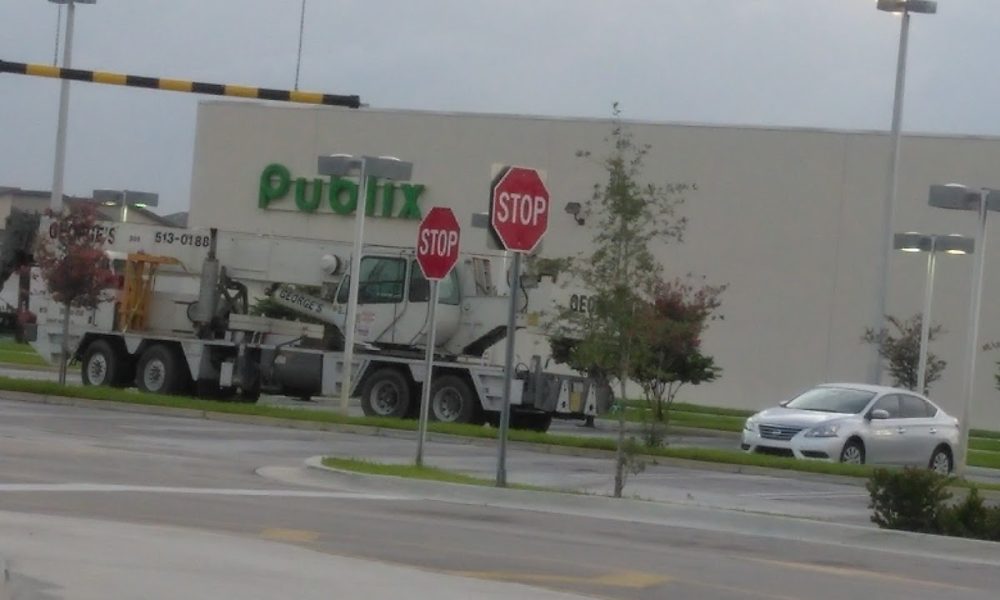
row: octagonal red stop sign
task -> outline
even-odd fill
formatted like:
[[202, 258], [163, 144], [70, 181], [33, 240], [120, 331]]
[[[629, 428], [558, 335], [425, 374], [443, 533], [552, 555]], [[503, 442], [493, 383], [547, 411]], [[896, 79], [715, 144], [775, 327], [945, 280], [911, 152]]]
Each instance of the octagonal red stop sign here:
[[537, 170], [525, 167], [507, 167], [497, 179], [491, 191], [490, 218], [492, 227], [507, 250], [527, 253], [532, 251], [537, 245], [547, 229], [550, 200], [549, 193]]
[[454, 214], [450, 208], [440, 207], [433, 207], [427, 214], [422, 221], [419, 228], [416, 249], [416, 258], [425, 277], [429, 280], [439, 280], [445, 278], [457, 262], [459, 254], [460, 227]]

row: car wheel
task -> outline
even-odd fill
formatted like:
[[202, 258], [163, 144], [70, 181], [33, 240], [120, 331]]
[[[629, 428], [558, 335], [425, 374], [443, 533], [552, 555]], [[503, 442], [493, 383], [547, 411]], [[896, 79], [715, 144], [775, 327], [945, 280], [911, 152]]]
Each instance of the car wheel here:
[[929, 460], [929, 468], [933, 471], [941, 475], [946, 476], [950, 474], [953, 468], [953, 459], [950, 450], [944, 446], [937, 447]]
[[863, 444], [857, 439], [850, 439], [844, 446], [840, 454], [840, 462], [848, 464], [865, 464], [865, 449]]

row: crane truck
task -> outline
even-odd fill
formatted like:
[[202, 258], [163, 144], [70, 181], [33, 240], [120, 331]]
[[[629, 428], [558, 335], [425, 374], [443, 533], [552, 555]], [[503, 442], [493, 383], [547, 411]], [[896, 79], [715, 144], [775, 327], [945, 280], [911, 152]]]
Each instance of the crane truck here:
[[[348, 367], [352, 389], [366, 416], [413, 417], [418, 413], [421, 386], [427, 381], [423, 358], [428, 331], [429, 286], [416, 263], [412, 247], [366, 246], [361, 261], [355, 351], [351, 366], [344, 364], [343, 346], [351, 245], [346, 243], [244, 233], [117, 223], [99, 225], [109, 265], [118, 276], [118, 287], [96, 310], [75, 310], [69, 332], [72, 359], [80, 362], [84, 385], [137, 386], [141, 391], [169, 394], [195, 393], [200, 396], [255, 402], [263, 394], [297, 397], [337, 396]], [[490, 349], [505, 339], [508, 293], [519, 297], [519, 326], [528, 326], [553, 292], [516, 282], [507, 286], [503, 254], [464, 254], [450, 275], [441, 282], [437, 313], [435, 358], [429, 413], [436, 421], [466, 423], [496, 422], [503, 404], [504, 368], [490, 362]], [[554, 416], [581, 418], [594, 415], [610, 401], [607, 386], [576, 374], [548, 372], [541, 356], [535, 355], [515, 369], [511, 394], [512, 426], [545, 431]], [[60, 355], [63, 307], [50, 299], [40, 277], [32, 277], [29, 304], [37, 320], [29, 337], [39, 354], [52, 360]], [[299, 319], [276, 318], [251, 314], [251, 298], [265, 295]], [[37, 235], [54, 235], [55, 222], [43, 219]]]

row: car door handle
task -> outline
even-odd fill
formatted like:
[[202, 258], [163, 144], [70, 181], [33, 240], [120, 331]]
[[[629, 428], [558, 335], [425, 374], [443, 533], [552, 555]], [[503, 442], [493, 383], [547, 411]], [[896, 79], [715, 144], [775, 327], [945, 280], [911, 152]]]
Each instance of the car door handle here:
[[904, 427], [898, 427], [896, 431], [900, 434], [905, 434], [906, 430]]
[[929, 430], [930, 435], [931, 434], [935, 434], [937, 433], [937, 429], [933, 427], [932, 426]]

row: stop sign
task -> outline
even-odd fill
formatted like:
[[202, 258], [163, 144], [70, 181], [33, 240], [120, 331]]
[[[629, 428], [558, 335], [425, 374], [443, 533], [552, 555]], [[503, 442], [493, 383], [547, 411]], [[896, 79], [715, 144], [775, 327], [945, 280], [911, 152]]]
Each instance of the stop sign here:
[[447, 276], [458, 260], [459, 248], [460, 227], [451, 209], [442, 207], [433, 207], [422, 220], [418, 232], [416, 251], [416, 258], [425, 277], [429, 280], [440, 280]]
[[491, 192], [490, 218], [492, 227], [507, 250], [521, 252], [532, 252], [547, 230], [550, 200], [548, 191], [537, 170], [528, 167], [507, 167], [496, 180]]

